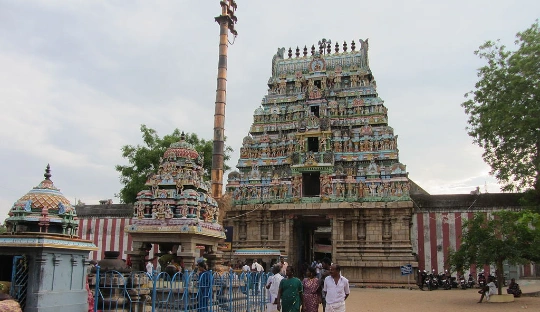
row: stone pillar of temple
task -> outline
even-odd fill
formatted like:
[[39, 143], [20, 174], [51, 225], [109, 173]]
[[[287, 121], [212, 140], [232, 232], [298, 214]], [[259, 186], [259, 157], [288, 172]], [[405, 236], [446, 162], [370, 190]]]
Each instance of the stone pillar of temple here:
[[196, 244], [193, 242], [182, 242], [181, 247], [182, 248], [179, 248], [177, 252], [177, 256], [182, 257], [184, 265], [184, 269], [189, 270], [191, 270], [195, 268], [195, 259], [200, 256], [199, 255], [199, 251], [200, 250], [196, 249]]
[[353, 240], [358, 240], [358, 228], [359, 216], [359, 212], [358, 210], [354, 210], [351, 224], [352, 228], [351, 234]]
[[132, 269], [135, 271], [146, 271], [145, 266], [145, 258], [147, 257], [146, 244], [146, 243], [138, 241], [134, 241], [132, 244], [132, 251], [127, 251], [126, 254], [130, 256], [131, 261], [132, 265]]
[[[282, 236], [285, 240], [284, 245], [285, 243], [285, 249], [288, 255], [291, 257], [293, 253], [292, 247], [292, 240], [294, 221], [294, 217], [295, 216], [291, 215], [286, 218], [285, 219], [283, 233], [285, 234]], [[288, 262], [291, 263], [291, 261]]]

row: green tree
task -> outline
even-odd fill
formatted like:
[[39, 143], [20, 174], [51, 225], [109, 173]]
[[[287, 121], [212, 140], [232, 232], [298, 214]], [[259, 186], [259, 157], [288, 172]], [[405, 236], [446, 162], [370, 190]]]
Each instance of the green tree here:
[[487, 41], [474, 53], [488, 63], [477, 70], [479, 79], [475, 85], [475, 89], [465, 95], [468, 100], [462, 104], [469, 117], [467, 130], [469, 135], [474, 138], [474, 142], [484, 149], [483, 158], [485, 162], [491, 166], [491, 172], [502, 185], [502, 191], [524, 191], [529, 190], [536, 203], [540, 202], [540, 33], [538, 19], [531, 27], [517, 34], [517, 39], [515, 43], [518, 47], [516, 51], [507, 51], [505, 46], [497, 42]]
[[[146, 188], [145, 183], [149, 175], [157, 172], [159, 166], [159, 162], [165, 151], [171, 144], [180, 140], [181, 132], [178, 128], [171, 133], [160, 138], [154, 129], [149, 128], [145, 125], [141, 125], [140, 129], [143, 141], [145, 145], [141, 146], [126, 145], [121, 148], [122, 152], [122, 156], [128, 160], [129, 165], [117, 165], [116, 169], [120, 174], [120, 181], [124, 186], [118, 195], [122, 203], [134, 203], [138, 192]], [[194, 133], [184, 135], [185, 139], [188, 143], [192, 144], [197, 151], [204, 156], [205, 179], [209, 181], [212, 162], [213, 141], [201, 139]], [[231, 147], [225, 145], [225, 153], [224, 157], [225, 161], [230, 160]], [[225, 164], [223, 170], [228, 170], [231, 168]]]
[[[469, 268], [471, 264], [486, 265], [496, 265], [499, 282], [503, 280], [503, 264], [506, 262], [512, 265], [521, 264], [540, 260], [540, 214], [528, 211], [517, 212], [504, 210], [493, 213], [493, 217], [487, 218], [485, 213], [476, 213], [473, 218], [464, 222], [462, 231], [461, 244], [458, 250], [450, 252], [449, 263], [452, 269], [459, 272]], [[498, 284], [498, 292], [502, 295], [502, 283]]]

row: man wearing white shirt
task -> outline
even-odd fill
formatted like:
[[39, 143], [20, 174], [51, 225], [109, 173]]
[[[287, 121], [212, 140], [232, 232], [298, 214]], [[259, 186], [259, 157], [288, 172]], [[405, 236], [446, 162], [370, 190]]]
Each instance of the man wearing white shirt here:
[[154, 269], [151, 259], [147, 259], [146, 270], [148, 274], [152, 275], [153, 273], [153, 269]]
[[284, 277], [280, 273], [280, 266], [281, 265], [277, 264], [273, 266], [271, 271], [274, 275], [268, 278], [266, 288], [268, 291], [268, 297], [269, 299], [267, 305], [267, 312], [277, 312], [277, 298], [279, 290], [279, 286], [281, 281]]
[[252, 268], [251, 266], [252, 271], [257, 272], [261, 272], [265, 269], [261, 266], [263, 265], [258, 264], [257, 260], [256, 259], [253, 261]]
[[332, 264], [330, 267], [330, 275], [325, 278], [324, 282], [323, 291], [326, 296], [326, 311], [333, 312], [345, 312], [345, 301], [348, 297], [350, 293], [348, 278], [341, 276], [340, 267], [338, 264]]
[[286, 275], [286, 270], [288, 266], [288, 265], [287, 261], [286, 263], [284, 257], [281, 257], [280, 260], [280, 265], [281, 267], [280, 272], [283, 277], [287, 276]]

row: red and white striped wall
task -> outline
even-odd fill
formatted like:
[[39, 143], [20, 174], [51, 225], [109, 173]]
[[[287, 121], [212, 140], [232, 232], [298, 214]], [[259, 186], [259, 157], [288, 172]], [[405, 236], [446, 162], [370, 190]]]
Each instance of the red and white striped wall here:
[[[414, 253], [418, 255], [419, 270], [425, 270], [429, 272], [433, 270], [438, 273], [450, 268], [447, 262], [449, 250], [457, 250], [460, 246], [460, 241], [462, 233], [462, 224], [467, 220], [473, 218], [475, 212], [425, 212], [414, 214], [411, 235], [411, 239]], [[488, 266], [484, 266], [478, 269], [474, 264], [468, 271], [464, 272], [466, 277], [471, 271], [475, 276], [482, 271], [494, 274], [496, 268]], [[534, 272], [534, 265], [525, 265], [520, 268], [520, 276], [533, 276]], [[491, 212], [486, 212], [488, 218], [491, 216]]]
[[[132, 250], [132, 238], [124, 232], [125, 226], [130, 225], [131, 223], [131, 218], [79, 218], [79, 226], [78, 234], [81, 239], [90, 240], [98, 247], [97, 251], [90, 252], [89, 256], [89, 260], [94, 260], [98, 261], [104, 258], [104, 251], [120, 251], [121, 253], [120, 257], [126, 259], [127, 257], [124, 252]], [[149, 256], [151, 259], [158, 249], [157, 243], [152, 249]]]
[[[413, 214], [413, 223], [411, 233], [413, 252], [418, 255], [419, 270], [441, 272], [449, 268], [447, 261], [450, 248], [456, 250], [460, 245], [460, 240], [463, 222], [473, 217], [474, 212], [422, 212]], [[80, 218], [79, 229], [79, 238], [92, 241], [98, 247], [97, 251], [90, 252], [89, 260], [100, 260], [104, 258], [104, 251], [112, 250], [121, 252], [121, 257], [126, 259], [125, 251], [132, 251], [132, 238], [124, 232], [124, 227], [131, 224], [131, 218]], [[535, 276], [534, 265], [525, 265], [520, 268], [520, 276]], [[481, 271], [494, 273], [495, 269], [488, 266], [481, 268], [472, 267], [465, 273], [466, 277], [471, 271], [475, 276]], [[153, 257], [159, 249], [156, 243], [150, 252], [149, 257]], [[486, 212], [489, 216], [491, 212]]]

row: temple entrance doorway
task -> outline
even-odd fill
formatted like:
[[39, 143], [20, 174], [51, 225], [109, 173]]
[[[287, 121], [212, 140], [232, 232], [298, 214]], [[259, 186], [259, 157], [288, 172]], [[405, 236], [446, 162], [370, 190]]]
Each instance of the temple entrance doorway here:
[[310, 264], [315, 260], [321, 260], [325, 257], [332, 259], [332, 244], [330, 220], [324, 215], [309, 214], [311, 215], [299, 215], [295, 220], [294, 226], [293, 249], [294, 257], [295, 261], [294, 265], [298, 276], [304, 276], [305, 271]]

